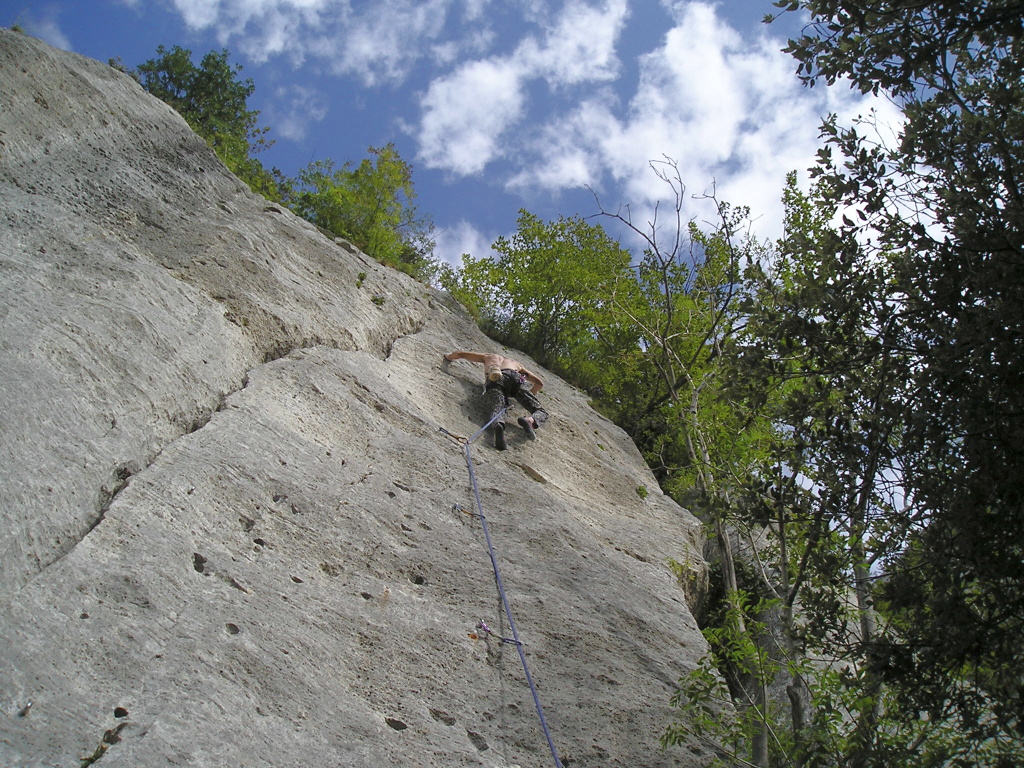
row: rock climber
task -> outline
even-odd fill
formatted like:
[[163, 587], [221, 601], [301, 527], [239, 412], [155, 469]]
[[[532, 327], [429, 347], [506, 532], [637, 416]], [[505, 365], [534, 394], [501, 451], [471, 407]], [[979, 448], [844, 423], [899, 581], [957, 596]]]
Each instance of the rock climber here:
[[[543, 381], [517, 361], [499, 354], [454, 351], [444, 356], [446, 361], [462, 359], [483, 364], [486, 378], [484, 397], [490, 411], [489, 421], [496, 418], [501, 410], [510, 405], [510, 397], [514, 399], [530, 412], [530, 416], [518, 418], [518, 422], [530, 440], [536, 440], [536, 430], [548, 419], [548, 414], [535, 396], [543, 388]], [[507, 450], [504, 419], [498, 418], [492, 426], [496, 449]]]

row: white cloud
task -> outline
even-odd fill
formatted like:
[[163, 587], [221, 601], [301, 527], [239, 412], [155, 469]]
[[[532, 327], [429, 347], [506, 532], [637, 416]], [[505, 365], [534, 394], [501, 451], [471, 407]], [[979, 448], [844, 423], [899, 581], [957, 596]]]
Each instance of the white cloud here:
[[336, 72], [357, 75], [370, 85], [385, 81], [395, 82], [403, 79], [414, 64], [424, 53], [427, 41], [435, 40], [440, 36], [451, 0], [385, 0], [372, 4], [371, 8], [352, 16], [338, 37], [327, 41], [327, 46], [335, 48], [331, 56], [336, 58], [333, 67]]
[[[526, 91], [530, 82], [542, 79], [558, 89], [586, 82], [599, 82], [612, 79], [619, 68], [614, 46], [628, 12], [626, 0], [607, 0], [602, 6], [591, 6], [577, 0], [569, 0], [542, 40], [530, 36], [518, 43], [513, 53], [465, 63], [449, 74], [434, 80], [421, 100], [422, 116], [418, 131], [419, 155], [428, 167], [439, 168], [460, 175], [478, 174], [493, 160], [519, 152], [515, 146], [505, 149], [509, 132], [527, 117]], [[570, 164], [582, 174], [581, 159]]]
[[[623, 37], [631, 14], [627, 0], [222, 0], [170, 0], [192, 29], [213, 29], [223, 45], [240, 46], [242, 53], [257, 62], [279, 55], [375, 86], [386, 84], [402, 99], [400, 87], [413, 72], [431, 79], [416, 98], [419, 112], [412, 126], [405, 114], [396, 119], [416, 138], [422, 166], [462, 177], [499, 169], [506, 187], [526, 198], [589, 185], [621, 199], [603, 201], [610, 205], [633, 204], [635, 211], [665, 196], [666, 189], [650, 170], [648, 162], [667, 156], [674, 158], [691, 189], [699, 193], [716, 185], [719, 197], [779, 222], [779, 199], [786, 172], [812, 164], [820, 118], [831, 110], [843, 116], [867, 111], [870, 100], [842, 88], [804, 89], [794, 75], [794, 61], [780, 51], [784, 43], [766, 31], [741, 35], [719, 15], [724, 3], [661, 0], [668, 20], [660, 39], [644, 51], [627, 51], [637, 68], [622, 67]], [[275, 127], [285, 138], [301, 138], [312, 121], [323, 119], [322, 104], [301, 88], [274, 118]], [[636, 81], [624, 82], [622, 71], [637, 72]], [[894, 113], [885, 102], [878, 104], [885, 118]]]
[[534, 76], [543, 76], [554, 86], [613, 79], [617, 73], [619, 64], [615, 48], [617, 39], [628, 13], [628, 6], [625, 0], [608, 0], [601, 6], [592, 6], [580, 0], [570, 0], [563, 8], [557, 20], [548, 30], [543, 40], [539, 42], [529, 38], [520, 43], [515, 55], [522, 64], [524, 71]]
[[69, 51], [73, 50], [69, 39], [59, 26], [58, 9], [54, 6], [45, 6], [37, 14], [27, 16], [24, 21], [18, 21], [28, 33], [42, 40], [55, 47]]
[[468, 22], [475, 21], [482, 17], [490, 4], [490, 0], [464, 0], [465, 9], [463, 15], [464, 20]]
[[464, 64], [452, 76], [433, 82], [422, 100], [424, 115], [419, 129], [420, 155], [428, 167], [441, 168], [463, 175], [477, 174], [494, 158], [501, 155], [500, 135], [520, 118], [523, 109], [522, 74], [516, 62], [508, 59], [494, 59]]
[[307, 55], [306, 41], [314, 30], [328, 28], [349, 13], [349, 0], [170, 0], [186, 24], [192, 30], [212, 29], [221, 45], [236, 47], [252, 61], [259, 63], [277, 55], [288, 54], [295, 62], [301, 62]]
[[[173, 4], [181, 15], [186, 25], [194, 29], [204, 29], [214, 24], [220, 15], [222, 3], [218, 0], [211, 2], [204, 0], [173, 0]], [[247, 16], [251, 14], [243, 14]]]
[[311, 124], [322, 120], [326, 117], [328, 110], [324, 98], [315, 90], [302, 86], [290, 86], [277, 89], [267, 111], [268, 123], [274, 126], [275, 132], [285, 139], [300, 141], [304, 139]]
[[603, 180], [614, 180], [622, 200], [601, 200], [608, 208], [630, 203], [637, 214], [671, 192], [651, 171], [649, 162], [667, 156], [677, 161], [688, 192], [700, 195], [714, 190], [720, 200], [751, 207], [752, 215], [776, 226], [781, 220], [780, 197], [786, 173], [812, 165], [820, 118], [829, 111], [866, 111], [866, 102], [861, 96], [833, 89], [804, 89], [793, 74], [793, 61], [779, 50], [783, 44], [763, 33], [757, 40], [745, 40], [718, 17], [714, 8], [704, 3], [671, 3], [675, 25], [667, 31], [660, 46], [640, 58], [640, 79], [624, 113], [618, 114], [613, 101], [597, 96], [579, 102], [536, 132], [520, 168], [509, 178], [508, 187], [522, 193], [539, 188], [550, 192], [586, 184], [601, 189]]
[[461, 38], [457, 40], [449, 40], [436, 43], [430, 48], [431, 58], [435, 66], [444, 67], [456, 64], [460, 58], [480, 56], [490, 49], [497, 38], [495, 31], [488, 27], [482, 27], [476, 30], [468, 32]]
[[457, 267], [462, 265], [462, 254], [468, 254], [476, 258], [480, 258], [491, 253], [490, 245], [497, 237], [489, 237], [480, 232], [469, 222], [462, 220], [453, 226], [446, 228], [437, 235], [434, 255], [441, 260]]
[[609, 107], [616, 100], [610, 94], [585, 101], [569, 114], [561, 119], [553, 120], [539, 130], [529, 144], [530, 163], [519, 168], [507, 182], [507, 188], [526, 194], [529, 190], [539, 188], [554, 193], [564, 189], [586, 186], [597, 187], [606, 168], [604, 158], [612, 155], [616, 150], [607, 144], [621, 134], [622, 127], [612, 113]]
[[[286, 56], [297, 66], [310, 59], [316, 60], [337, 75], [358, 77], [368, 86], [401, 83], [424, 58], [436, 58], [450, 62], [469, 51], [479, 53], [489, 39], [486, 29], [479, 29], [488, 0], [170, 0], [188, 26], [194, 30], [213, 30], [222, 45], [235, 47], [252, 62], [261, 63], [277, 56]], [[446, 21], [456, 8], [463, 5], [462, 24], [456, 25], [454, 38], [444, 38]]]

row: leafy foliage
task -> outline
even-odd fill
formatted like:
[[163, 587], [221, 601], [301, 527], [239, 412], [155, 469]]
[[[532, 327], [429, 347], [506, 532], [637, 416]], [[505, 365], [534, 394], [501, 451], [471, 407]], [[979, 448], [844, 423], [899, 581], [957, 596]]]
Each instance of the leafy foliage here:
[[1019, 74], [1024, 71], [1023, 24], [1019, 3], [1009, 1], [910, 3], [861, 1], [792, 3], [812, 12], [809, 33], [789, 45], [807, 82], [848, 77], [860, 90], [891, 94], [902, 105], [905, 121], [896, 147], [879, 143], [866, 123], [844, 128], [828, 120], [818, 173], [832, 199], [854, 213], [845, 228], [894, 258], [893, 293], [902, 297], [903, 349], [912, 356], [901, 446], [905, 493], [916, 509], [911, 543], [889, 565], [883, 596], [900, 632], [887, 636], [876, 651], [879, 672], [901, 691], [900, 702], [912, 711], [958, 711], [963, 727], [991, 743], [1024, 737], [1024, 683], [1014, 660], [1024, 657], [1024, 464], [1024, 309], [1020, 289], [1024, 282], [1024, 91]]
[[266, 136], [268, 128], [258, 126], [259, 112], [247, 109], [247, 101], [256, 87], [251, 79], [240, 80], [241, 65], [230, 66], [228, 50], [208, 52], [197, 67], [192, 61], [192, 51], [177, 46], [167, 49], [162, 45], [157, 48], [158, 57], [139, 65], [134, 75], [145, 89], [168, 104], [181, 114], [197, 134], [207, 141], [227, 167], [255, 191], [275, 199], [279, 197], [280, 174], [269, 173], [252, 155], [271, 145]]
[[[754, 567], [738, 568], [739, 593], [725, 596], [706, 633], [712, 652], [682, 681], [674, 702], [681, 714], [663, 738], [667, 745], [698, 737], [717, 744], [721, 765], [1014, 765], [1021, 758], [1019, 739], [1000, 725], [1000, 706], [973, 677], [960, 677], [960, 697], [969, 692], [975, 704], [975, 725], [964, 718], [963, 699], [937, 694], [922, 717], [920, 692], [895, 683], [880, 666], [887, 644], [905, 637], [904, 617], [882, 598], [876, 574], [899, 570], [914, 546], [921, 508], [905, 495], [904, 438], [912, 422], [913, 374], [919, 362], [908, 344], [906, 314], [910, 306], [899, 286], [900, 253], [868, 252], [853, 233], [835, 229], [836, 205], [818, 191], [809, 196], [798, 191], [792, 176], [786, 191], [786, 233], [767, 263], [749, 263], [740, 293], [744, 324], [725, 353], [732, 400], [743, 411], [756, 411], [772, 425], [772, 436], [758, 463], [738, 487], [729, 520], [733, 533], [749, 542], [744, 559]], [[760, 690], [785, 688], [788, 711], [772, 695], [754, 696]]]
[[[834, 207], [799, 193], [792, 175], [785, 194], [786, 230], [769, 264], [752, 263], [746, 273], [743, 310], [747, 321], [728, 358], [735, 401], [771, 422], [774, 431], [760, 465], [745, 479], [746, 500], [733, 519], [739, 530], [756, 532], [762, 543], [750, 547], [761, 577], [746, 586], [778, 603], [779, 650], [799, 672], [790, 671], [791, 722], [789, 730], [799, 755], [822, 748], [821, 713], [812, 698], [822, 695], [823, 676], [805, 666], [808, 657], [859, 671], [880, 632], [873, 602], [873, 567], [905, 541], [907, 523], [898, 523], [899, 507], [893, 495], [900, 473], [897, 450], [903, 410], [899, 407], [907, 362], [889, 347], [890, 338], [899, 333], [898, 304], [884, 289], [891, 283], [892, 267], [884, 258], [866, 258], [856, 240], [831, 229]], [[863, 673], [847, 693], [862, 703], [829, 729], [828, 741], [842, 740], [844, 758], [857, 765], [876, 752], [883, 715], [878, 677]]]
[[[765, 695], [749, 698], [749, 690], [763, 691], [770, 686], [785, 666], [785, 661], [770, 655], [772, 629], [769, 623], [755, 618], [771, 611], [771, 602], [755, 601], [745, 594], [730, 595], [725, 602], [727, 609], [718, 626], [703, 631], [712, 650], [700, 659], [697, 666], [679, 681], [679, 687], [669, 702], [686, 716], [672, 724], [660, 739], [663, 746], [682, 745], [695, 738], [716, 753], [715, 765], [728, 766], [747, 764], [748, 746], [767, 733], [765, 759], [772, 765], [784, 765], [795, 750], [791, 732], [778, 724], [784, 719], [779, 704]], [[727, 683], [720, 670], [726, 670], [750, 680], [753, 684]]]
[[372, 257], [407, 272], [424, 281], [430, 280], [436, 267], [431, 257], [433, 249], [433, 225], [427, 217], [419, 213], [415, 203], [416, 196], [412, 180], [412, 167], [401, 158], [393, 143], [380, 148], [370, 147], [366, 158], [356, 165], [349, 161], [337, 169], [331, 160], [316, 161], [300, 172], [297, 183], [291, 191], [292, 207], [303, 217], [336, 235], [350, 240]]
[[492, 258], [465, 257], [460, 276], [446, 284], [473, 306], [487, 330], [506, 343], [526, 351], [544, 365], [560, 372], [581, 386], [617, 397], [622, 383], [607, 371], [619, 364], [629, 364], [630, 353], [635, 350], [638, 336], [615, 318], [611, 305], [635, 287], [631, 277], [630, 255], [600, 227], [578, 218], [563, 218], [547, 223], [525, 210], [520, 212], [517, 231], [511, 238], [500, 238], [491, 246], [497, 255]]
[[849, 79], [861, 91], [887, 94], [901, 105], [905, 119], [896, 145], [888, 146], [871, 118], [843, 128], [833, 115], [824, 124], [815, 191], [806, 197], [791, 182], [786, 193], [786, 234], [768, 263], [750, 265], [742, 292], [745, 324], [728, 353], [733, 403], [767, 418], [775, 433], [761, 464], [747, 477], [730, 521], [758, 567], [740, 575], [743, 589], [771, 597], [778, 612], [774, 655], [788, 660], [786, 673], [766, 663], [739, 635], [757, 638], [760, 617], [745, 597], [725, 602], [730, 617], [707, 631], [715, 653], [682, 682], [678, 704], [687, 717], [668, 736], [708, 726], [703, 703], [720, 694], [705, 684], [710, 668], [759, 680], [789, 677], [790, 722], [779, 721], [741, 686], [729, 686], [738, 719], [715, 722], [726, 760], [760, 765], [1017, 765], [1024, 759], [1024, 696], [1017, 662], [1024, 650], [1021, 604], [1024, 594], [1021, 479], [1024, 390], [1020, 385], [1024, 224], [1021, 190], [1021, 14], [1017, 3], [906, 3], [884, 0], [777, 2], [778, 7], [812, 12], [805, 36], [789, 45], [805, 81]]
[[[763, 246], [743, 234], [748, 214], [711, 198], [718, 212], [717, 226], [706, 231], [682, 216], [686, 193], [675, 162], [668, 158], [651, 164], [656, 175], [669, 187], [673, 200], [668, 228], [661, 226], [658, 209], [645, 227], [636, 226], [628, 214], [604, 214], [623, 224], [646, 245], [637, 273], [637, 300], [630, 306], [615, 307], [641, 333], [639, 356], [649, 384], [641, 400], [645, 410], [633, 415], [634, 435], [666, 490], [700, 514], [713, 532], [723, 584], [727, 635], [717, 638], [724, 643], [750, 641], [730, 526], [736, 513], [743, 480], [756, 465], [770, 430], [759, 414], [737, 410], [728, 393], [726, 355], [742, 322], [739, 285], [741, 265], [758, 260]], [[737, 725], [752, 741], [755, 762], [767, 761], [771, 734], [766, 687], [749, 666], [739, 664], [734, 654], [717, 657], [732, 682], [738, 709]]]

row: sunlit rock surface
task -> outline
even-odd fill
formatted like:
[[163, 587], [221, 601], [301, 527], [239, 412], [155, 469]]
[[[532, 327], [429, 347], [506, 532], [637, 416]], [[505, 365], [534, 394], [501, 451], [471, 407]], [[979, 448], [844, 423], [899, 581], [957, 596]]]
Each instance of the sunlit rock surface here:
[[[554, 764], [515, 647], [496, 639], [507, 632], [461, 445], [439, 430], [470, 436], [484, 417], [479, 366], [441, 361], [447, 350], [495, 348], [449, 298], [377, 263], [247, 190], [169, 107], [150, 97], [130, 78], [100, 63], [54, 49], [21, 34], [0, 30], [0, 382], [0, 766], [78, 766], [85, 757], [107, 766], [463, 766], [530, 767]], [[705, 650], [669, 557], [702, 574], [699, 524], [661, 493], [628, 436], [591, 409], [584, 394], [538, 368], [547, 383], [540, 396], [553, 416], [535, 444], [525, 441], [510, 415], [510, 450], [498, 454], [484, 438], [472, 446], [475, 475], [513, 614], [555, 747], [565, 766], [702, 766], [711, 758], [703, 746], [660, 750], [674, 682]]]

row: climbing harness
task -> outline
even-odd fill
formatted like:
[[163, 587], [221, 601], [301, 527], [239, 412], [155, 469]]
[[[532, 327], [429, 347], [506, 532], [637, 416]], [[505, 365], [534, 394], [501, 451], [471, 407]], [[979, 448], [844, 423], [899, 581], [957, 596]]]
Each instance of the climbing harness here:
[[484, 384], [484, 390], [485, 392], [491, 389], [498, 389], [508, 398], [517, 396], [522, 389], [530, 389], [530, 383], [526, 375], [519, 371], [515, 371], [511, 369], [501, 369], [496, 377], [490, 372]]
[[[493, 570], [496, 584], [512, 637], [507, 639], [494, 633], [482, 619], [476, 628], [505, 644], [514, 645], [519, 653], [522, 667], [535, 704], [536, 711], [554, 761], [555, 768], [563, 768], [545, 718], [538, 693], [533, 681], [527, 662], [523, 645], [519, 637], [500, 573], [496, 555], [483, 509], [472, 461], [471, 446], [490, 426], [503, 417], [508, 409], [508, 405], [493, 416], [488, 422], [469, 438], [458, 436], [439, 426], [439, 430], [461, 444], [463, 448], [477, 511], [471, 514], [480, 520]], [[466, 512], [456, 505], [457, 509]]]

